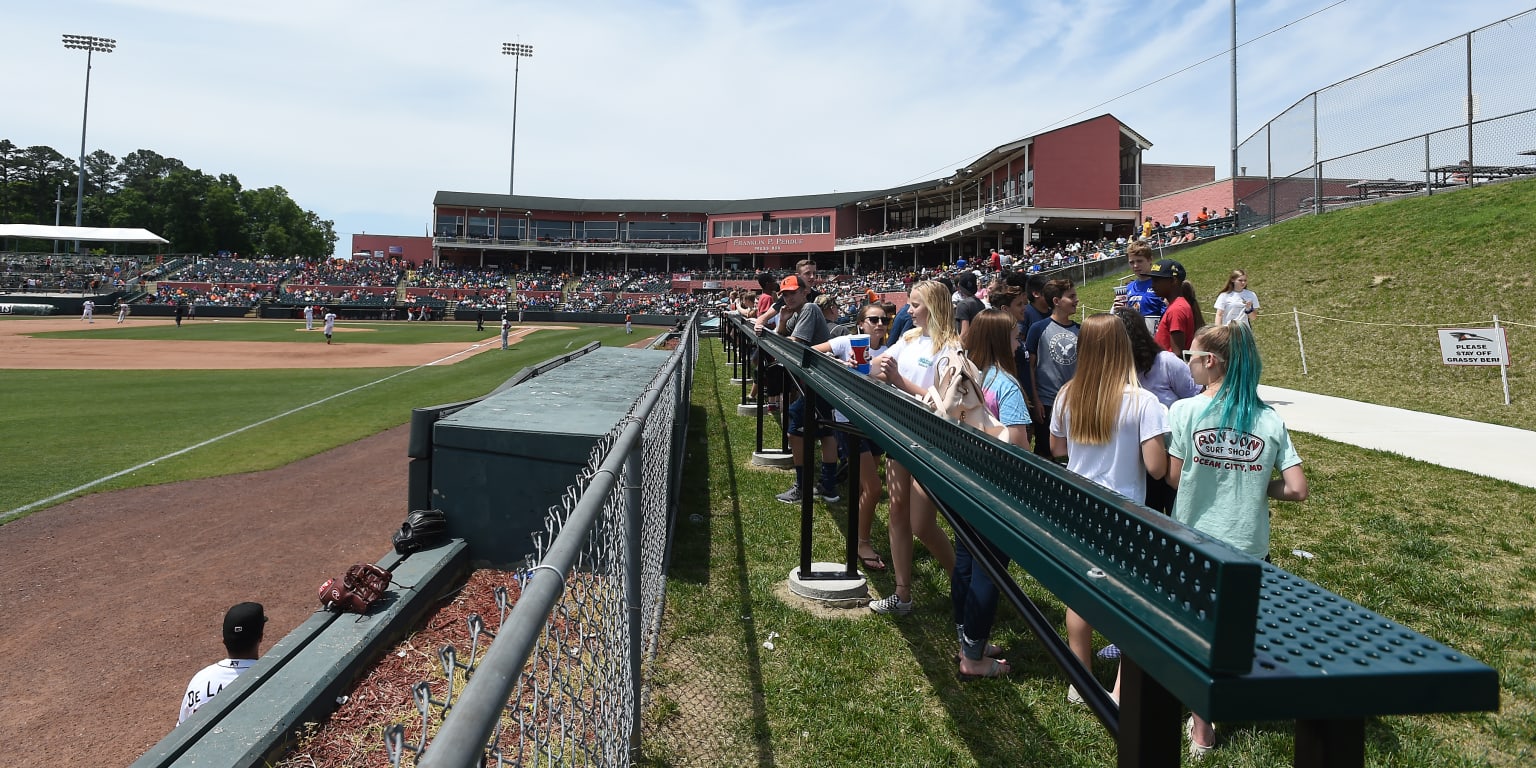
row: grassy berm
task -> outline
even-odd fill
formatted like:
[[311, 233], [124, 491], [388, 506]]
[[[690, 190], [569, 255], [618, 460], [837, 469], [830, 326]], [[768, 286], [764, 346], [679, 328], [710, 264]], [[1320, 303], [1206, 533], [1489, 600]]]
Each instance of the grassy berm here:
[[[1263, 307], [1253, 327], [1262, 346], [1265, 384], [1528, 429], [1536, 425], [1536, 263], [1529, 252], [1536, 226], [1536, 180], [1524, 180], [1418, 198], [1393, 200], [1299, 218], [1249, 234], [1232, 236], [1173, 253], [1188, 269], [1208, 321], [1215, 314], [1212, 305], [1233, 268], [1245, 269]], [[1505, 407], [1498, 368], [1443, 365], [1435, 326], [1490, 328], [1495, 315], [1506, 325], [1514, 364], [1508, 371], [1512, 403]], [[1084, 306], [1109, 307], [1113, 281], [1100, 280], [1079, 290]], [[1298, 312], [1308, 372], [1303, 374], [1294, 310]]]

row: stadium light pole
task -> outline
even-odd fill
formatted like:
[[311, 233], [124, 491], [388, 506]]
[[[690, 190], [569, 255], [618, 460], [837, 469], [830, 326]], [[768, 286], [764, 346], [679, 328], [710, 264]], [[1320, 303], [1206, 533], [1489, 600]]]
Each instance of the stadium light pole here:
[[[77, 199], [75, 215], [75, 225], [78, 229], [82, 224], [83, 208], [83, 195], [86, 172], [85, 160], [90, 78], [93, 52], [109, 53], [114, 51], [116, 40], [100, 37], [64, 34], [62, 38], [64, 48], [85, 50], [87, 54], [87, 63], [84, 104], [82, 120], [82, 132], [77, 189]], [[79, 240], [77, 239], [74, 246], [75, 252], [79, 252]]]
[[509, 176], [509, 195], [515, 194], [515, 164], [518, 88], [518, 83], [521, 58], [531, 58], [533, 54], [533, 47], [527, 44], [515, 43], [503, 43], [502, 54], [514, 57], [514, 104], [512, 124], [511, 158]]
[[[61, 182], [57, 187], [55, 205], [55, 227], [57, 228], [60, 224], [61, 219], [62, 191], [63, 184]], [[53, 254], [58, 255], [58, 241], [56, 237], [53, 241]]]
[[1238, 138], [1238, 95], [1237, 72], [1237, 0], [1231, 0], [1230, 26], [1231, 64], [1230, 86], [1231, 136], [1231, 168], [1230, 175], [1235, 184], [1239, 171], [1238, 158], [1239, 147]]

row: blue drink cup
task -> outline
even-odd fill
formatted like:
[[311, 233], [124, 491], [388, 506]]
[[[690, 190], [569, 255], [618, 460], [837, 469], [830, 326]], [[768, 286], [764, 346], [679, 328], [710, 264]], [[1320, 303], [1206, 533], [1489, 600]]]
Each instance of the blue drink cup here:
[[849, 335], [853, 366], [860, 374], [867, 375], [871, 372], [869, 350], [870, 336], [867, 334]]

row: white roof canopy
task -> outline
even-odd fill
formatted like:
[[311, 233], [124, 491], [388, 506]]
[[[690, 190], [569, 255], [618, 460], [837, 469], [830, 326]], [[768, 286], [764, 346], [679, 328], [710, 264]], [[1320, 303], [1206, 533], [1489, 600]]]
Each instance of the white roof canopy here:
[[168, 243], [169, 241], [145, 229], [133, 228], [107, 228], [14, 224], [0, 224], [0, 237], [48, 240], [72, 240], [106, 242]]

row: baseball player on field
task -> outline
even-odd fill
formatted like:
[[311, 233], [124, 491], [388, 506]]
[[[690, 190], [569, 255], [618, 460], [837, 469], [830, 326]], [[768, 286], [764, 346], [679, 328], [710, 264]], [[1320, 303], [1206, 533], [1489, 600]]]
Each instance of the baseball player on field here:
[[116, 306], [117, 314], [117, 324], [122, 324], [124, 323], [129, 312], [129, 305], [125, 299], [119, 299], [119, 300]]
[[332, 309], [327, 308], [323, 318], [324, 322], [323, 331], [328, 345], [332, 343], [332, 337], [334, 330], [334, 326], [336, 319], [336, 315]]
[[310, 304], [306, 304], [303, 309], [303, 314], [305, 322], [305, 331], [313, 331], [314, 313], [314, 306]]
[[258, 658], [266, 618], [261, 603], [245, 602], [231, 607], [226, 613], [223, 623], [223, 641], [228, 657], [201, 670], [190, 680], [183, 696], [177, 723], [179, 725], [244, 672], [252, 667]]
[[92, 325], [94, 322], [93, 317], [95, 305], [94, 300], [86, 299], [82, 304], [83, 313], [81, 319]]

